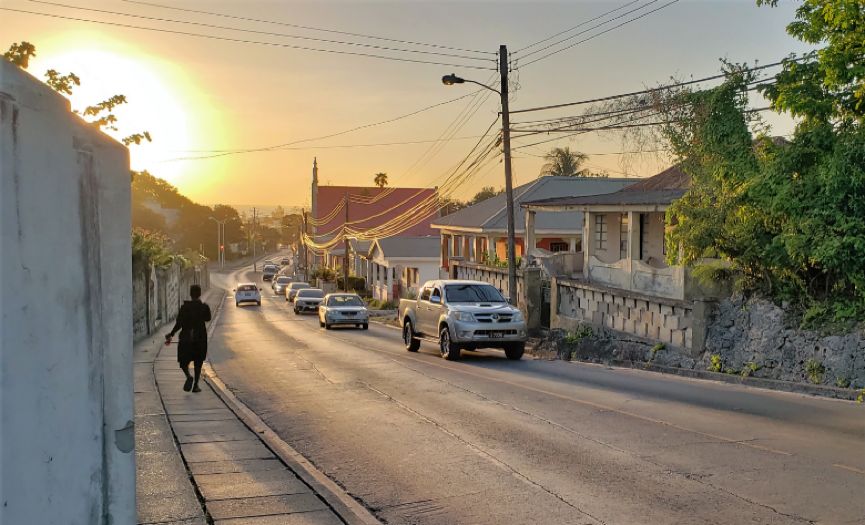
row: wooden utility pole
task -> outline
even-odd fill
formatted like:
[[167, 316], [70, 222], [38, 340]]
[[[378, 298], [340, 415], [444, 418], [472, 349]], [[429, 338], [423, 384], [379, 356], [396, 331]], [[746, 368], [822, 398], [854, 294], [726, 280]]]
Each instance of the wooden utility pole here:
[[345, 198], [345, 216], [343, 229], [344, 243], [343, 272], [344, 285], [343, 288], [345, 292], [349, 292], [349, 286], [348, 282], [349, 272], [348, 266], [350, 246], [349, 239], [346, 231], [349, 223], [349, 196], [346, 191]]
[[507, 210], [507, 244], [509, 300], [513, 306], [517, 304], [515, 234], [514, 204], [511, 157], [509, 111], [508, 90], [508, 53], [506, 45], [501, 45], [499, 51], [499, 65], [501, 80], [500, 90], [502, 111], [502, 138], [504, 161]]

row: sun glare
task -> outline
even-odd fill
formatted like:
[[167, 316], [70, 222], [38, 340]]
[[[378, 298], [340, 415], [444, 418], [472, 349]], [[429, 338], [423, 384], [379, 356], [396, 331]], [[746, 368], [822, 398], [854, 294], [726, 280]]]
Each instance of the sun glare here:
[[[194, 149], [193, 138], [200, 124], [195, 122], [194, 89], [175, 65], [119, 46], [109, 45], [103, 38], [86, 39], [77, 34], [74, 38], [61, 38], [57, 35], [47, 46], [35, 41], [38, 55], [29, 68], [32, 74], [40, 76], [48, 69], [54, 69], [63, 74], [74, 72], [81, 80], [81, 85], [74, 88], [71, 100], [72, 108], [79, 111], [117, 94], [125, 95], [128, 103], [116, 108], [114, 112], [118, 119], [116, 131], [104, 130], [117, 139], [148, 130], [154, 141], [130, 146], [131, 168], [137, 170], [146, 169], [176, 185], [189, 186], [191, 176], [185, 163], [160, 162], [180, 151]], [[97, 41], [90, 45], [69, 45], [69, 42], [83, 42], [87, 40]]]

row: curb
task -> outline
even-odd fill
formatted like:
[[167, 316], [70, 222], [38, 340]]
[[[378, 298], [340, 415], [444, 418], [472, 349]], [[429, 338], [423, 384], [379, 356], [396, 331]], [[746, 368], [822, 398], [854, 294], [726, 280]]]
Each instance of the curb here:
[[208, 361], [203, 368], [205, 378], [210, 386], [234, 414], [249, 428], [297, 475], [316, 493], [349, 525], [383, 525], [369, 511], [317, 468], [308, 460], [282, 439], [248, 407], [233, 394], [214, 372]]
[[858, 395], [858, 391], [853, 389], [844, 389], [835, 387], [763, 378], [751, 377], [699, 370], [664, 366], [651, 363], [620, 360], [614, 360], [610, 362], [613, 366], [663, 373], [698, 379], [718, 381], [733, 384], [738, 384], [758, 388], [832, 398], [844, 400], [855, 401]]
[[[214, 371], [208, 360], [203, 365], [203, 375], [208, 384], [229, 409], [252, 431], [259, 437], [263, 443], [305, 483], [328, 504], [337, 515], [348, 525], [383, 525], [380, 521], [367, 509], [276, 434], [259, 416], [236, 397]], [[210, 327], [212, 335], [218, 324], [227, 294], [225, 294], [217, 307], [217, 312]]]

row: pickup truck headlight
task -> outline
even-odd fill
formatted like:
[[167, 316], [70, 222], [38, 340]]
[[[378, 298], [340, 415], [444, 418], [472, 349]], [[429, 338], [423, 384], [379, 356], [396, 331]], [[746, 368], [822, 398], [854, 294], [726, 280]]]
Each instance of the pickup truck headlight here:
[[521, 311], [517, 311], [513, 314], [512, 321], [513, 322], [523, 322], [524, 318]]
[[457, 311], [453, 313], [454, 320], [455, 318], [457, 321], [468, 322], [474, 322], [476, 321], [472, 313], [466, 312]]

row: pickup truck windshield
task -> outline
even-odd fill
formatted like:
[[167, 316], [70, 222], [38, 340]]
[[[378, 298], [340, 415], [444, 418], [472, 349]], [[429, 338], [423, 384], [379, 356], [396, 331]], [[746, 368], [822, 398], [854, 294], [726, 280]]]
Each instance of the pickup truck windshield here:
[[484, 302], [506, 302], [498, 290], [490, 285], [464, 284], [466, 285], [449, 285], [445, 286], [445, 292], [447, 303]]

